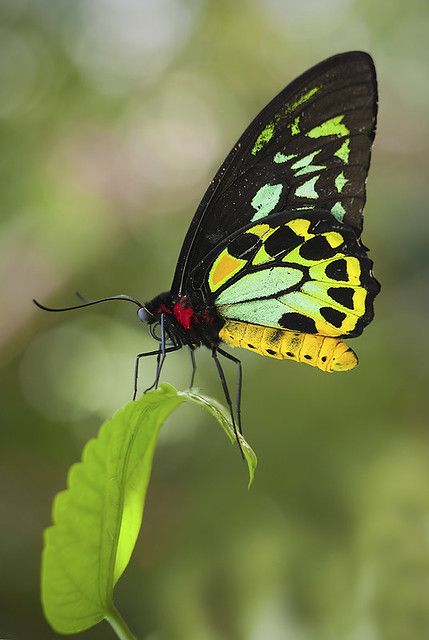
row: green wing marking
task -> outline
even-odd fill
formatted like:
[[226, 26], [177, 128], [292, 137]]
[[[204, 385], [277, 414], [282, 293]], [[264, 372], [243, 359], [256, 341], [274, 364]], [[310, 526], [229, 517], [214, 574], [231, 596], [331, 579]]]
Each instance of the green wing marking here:
[[[281, 108], [257, 135], [251, 153], [261, 164], [261, 174], [274, 175], [276, 184], [281, 183], [275, 167], [281, 164], [283, 185], [277, 202], [270, 207], [261, 208], [252, 220], [260, 219], [283, 208], [306, 208], [315, 206], [328, 210], [340, 222], [344, 221], [360, 232], [362, 225], [362, 212], [365, 201], [365, 186], [375, 125], [376, 97], [375, 86], [370, 77], [358, 78], [352, 73], [338, 76], [315, 77], [315, 85]], [[273, 182], [269, 182], [261, 186], [256, 186], [255, 197]], [[271, 170], [266, 167], [268, 162], [272, 163]]]
[[[208, 268], [207, 282], [217, 309], [224, 318], [279, 328], [338, 337], [352, 337], [360, 334], [373, 317], [373, 301], [380, 288], [372, 273], [372, 264], [353, 230], [338, 222], [330, 213], [315, 211], [295, 211], [275, 216], [270, 220], [251, 226], [235, 236]], [[218, 278], [221, 285], [213, 286]]]
[[[266, 143], [270, 141], [274, 134], [276, 128], [283, 120], [287, 120], [289, 115], [306, 102], [319, 91], [320, 87], [316, 86], [307, 91], [290, 104], [286, 104], [284, 108], [280, 112], [275, 114], [273, 121], [267, 124], [258, 136], [252, 149], [251, 154], [256, 155], [261, 150]], [[297, 116], [292, 123], [287, 124], [291, 129], [292, 134], [296, 134], [299, 133], [299, 116]]]
[[283, 189], [283, 185], [281, 183], [272, 185], [268, 184], [263, 185], [256, 193], [251, 202], [252, 207], [256, 210], [256, 213], [252, 216], [251, 221], [257, 220], [266, 216], [276, 207]]
[[243, 301], [255, 299], [255, 290], [264, 292], [265, 297], [273, 297], [299, 283], [303, 278], [303, 274], [301, 270], [282, 265], [245, 274], [233, 284], [228, 287], [217, 297], [216, 304], [221, 305], [233, 304], [237, 300]]
[[253, 222], [264, 222], [281, 212], [295, 210], [323, 210], [331, 213], [333, 218], [353, 228], [358, 236], [361, 232], [365, 199], [365, 183], [369, 167], [371, 148], [374, 137], [377, 107], [377, 92], [375, 70], [371, 57], [367, 53], [355, 51], [337, 55], [318, 64], [293, 81], [268, 103], [249, 125], [235, 145], [210, 184], [199, 206], [184, 242], [177, 266], [172, 286], [172, 292], [178, 295], [186, 291], [185, 283], [197, 267], [220, 247], [224, 248], [229, 237]]

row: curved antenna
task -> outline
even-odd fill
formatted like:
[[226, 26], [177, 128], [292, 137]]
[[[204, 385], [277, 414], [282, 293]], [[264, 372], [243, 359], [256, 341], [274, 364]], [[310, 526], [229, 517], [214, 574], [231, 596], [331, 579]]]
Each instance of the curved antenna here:
[[[131, 296], [122, 294], [120, 295], [112, 296], [98, 299], [93, 301], [86, 301], [81, 304], [68, 307], [60, 308], [50, 308], [33, 299], [34, 304], [43, 310], [51, 312], [60, 312], [73, 310], [106, 302], [114, 300], [120, 300], [127, 301], [131, 302], [135, 304], [140, 308], [145, 308], [145, 306], [136, 299]], [[77, 294], [80, 300], [87, 300], [79, 294]]]

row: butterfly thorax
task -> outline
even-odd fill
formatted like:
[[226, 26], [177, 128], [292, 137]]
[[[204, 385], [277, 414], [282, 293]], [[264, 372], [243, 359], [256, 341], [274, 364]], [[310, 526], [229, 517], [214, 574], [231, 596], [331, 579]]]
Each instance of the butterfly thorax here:
[[224, 321], [214, 307], [194, 302], [189, 295], [174, 296], [171, 292], [163, 292], [145, 305], [153, 318], [151, 324], [159, 322], [163, 313], [168, 333], [178, 343], [195, 347], [203, 345], [211, 348], [219, 343], [219, 332], [223, 325]]

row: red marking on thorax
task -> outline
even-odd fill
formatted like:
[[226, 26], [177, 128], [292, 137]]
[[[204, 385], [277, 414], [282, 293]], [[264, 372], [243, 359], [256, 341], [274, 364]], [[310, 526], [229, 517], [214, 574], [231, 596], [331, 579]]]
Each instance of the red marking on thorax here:
[[158, 312], [159, 314], [164, 313], [171, 315], [172, 311], [164, 304], [161, 304], [158, 310]]
[[173, 308], [173, 313], [178, 322], [186, 329], [190, 329], [192, 325], [198, 324], [199, 322], [198, 318], [195, 313], [194, 309], [187, 304], [185, 295], [179, 302], [176, 302]]

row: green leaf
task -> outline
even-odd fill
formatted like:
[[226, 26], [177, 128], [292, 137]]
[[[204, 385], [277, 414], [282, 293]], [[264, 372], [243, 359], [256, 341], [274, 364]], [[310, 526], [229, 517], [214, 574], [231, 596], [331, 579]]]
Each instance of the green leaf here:
[[[232, 424], [229, 412], [225, 407], [215, 400], [200, 393], [195, 388], [178, 393], [178, 395], [187, 399], [206, 409], [214, 416], [221, 426], [232, 443], [236, 445], [236, 436]], [[241, 446], [248, 468], [249, 479], [248, 488], [252, 485], [257, 464], [257, 458], [255, 453], [241, 434], [238, 434]]]
[[84, 449], [82, 461], [70, 469], [67, 489], [56, 496], [53, 508], [53, 526], [45, 531], [45, 546], [42, 559], [42, 600], [46, 617], [56, 632], [71, 633], [87, 629], [111, 614], [113, 608], [112, 597], [113, 588], [129, 561], [141, 524], [146, 490], [150, 474], [154, 450], [160, 428], [168, 416], [183, 400], [171, 386], [163, 385], [160, 389], [126, 405], [101, 427], [98, 437], [89, 441]]
[[[110, 622], [118, 635], [123, 638], [133, 638], [113, 603], [113, 588], [128, 564], [140, 528], [155, 447], [161, 426], [174, 409], [185, 401], [191, 401], [205, 407], [219, 422], [231, 440], [235, 442], [234, 434], [228, 414], [217, 402], [198, 393], [194, 390], [180, 393], [165, 383], [156, 391], [146, 394], [139, 401], [129, 403], [101, 427], [98, 437], [89, 441], [83, 452], [82, 462], [72, 466], [68, 478], [68, 488], [56, 496], [53, 508], [53, 525], [45, 531], [45, 545], [42, 558], [42, 601], [46, 618], [56, 631], [62, 633], [74, 633], [85, 630], [104, 619]], [[245, 441], [241, 439], [249, 470], [249, 486], [253, 479], [256, 462], [256, 456]]]

